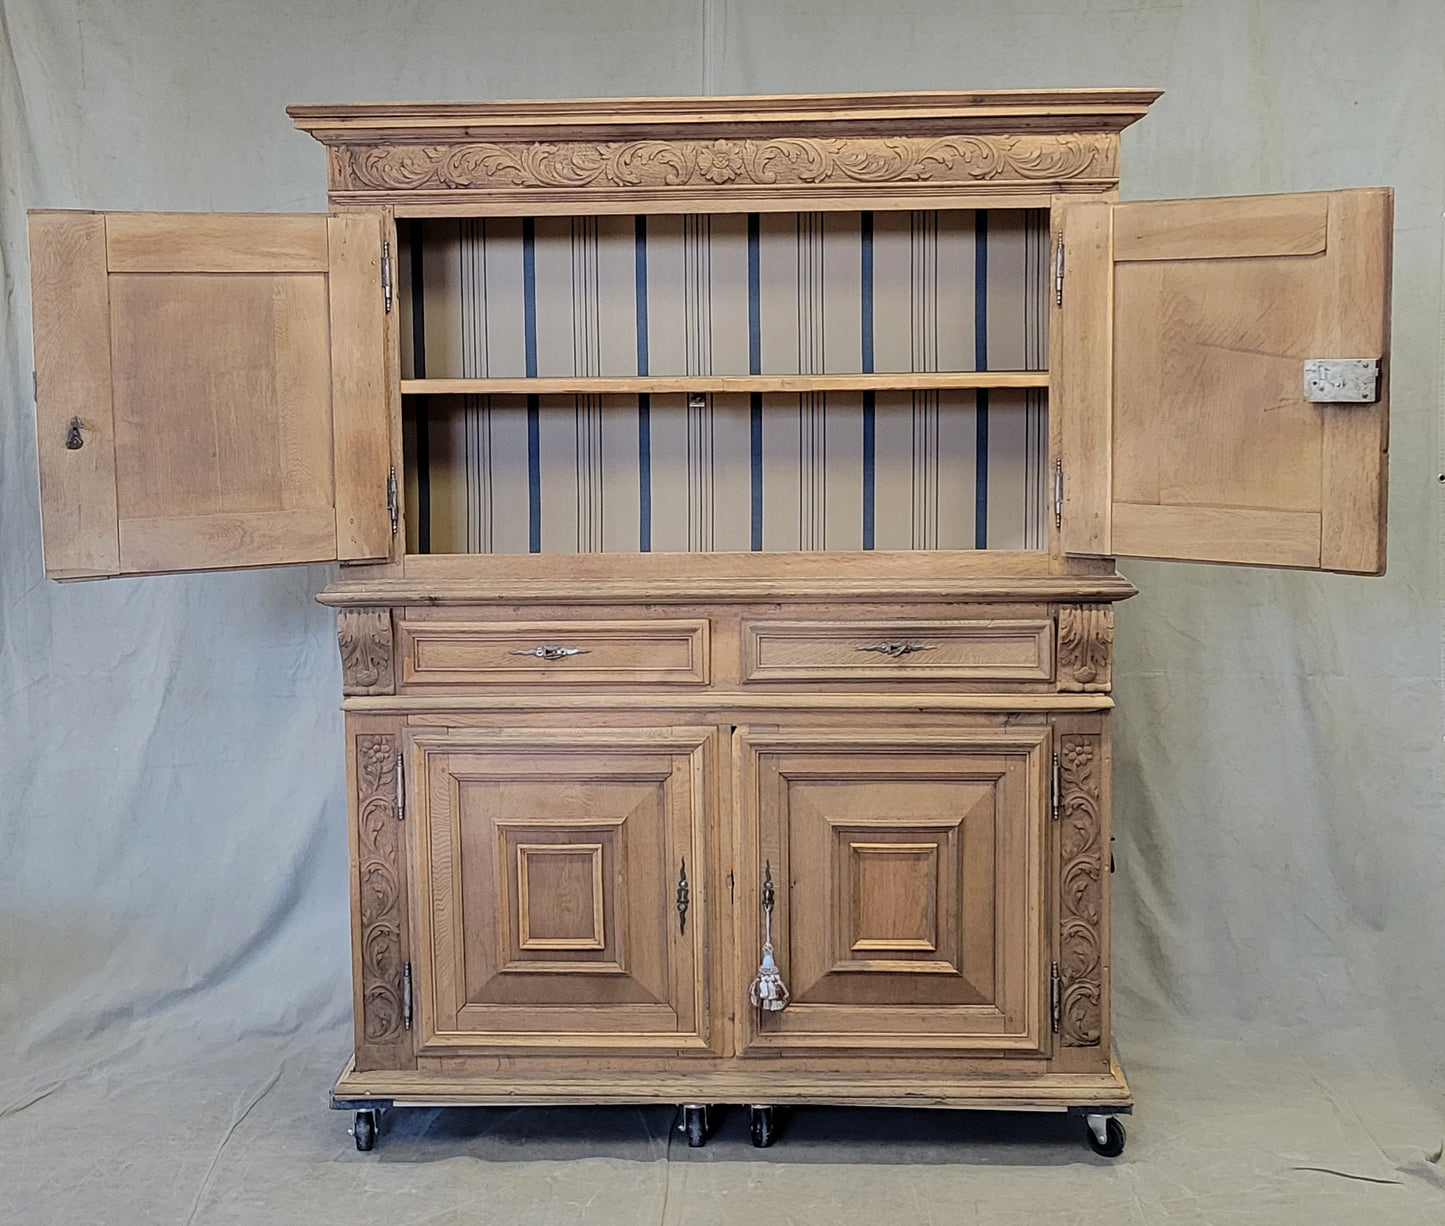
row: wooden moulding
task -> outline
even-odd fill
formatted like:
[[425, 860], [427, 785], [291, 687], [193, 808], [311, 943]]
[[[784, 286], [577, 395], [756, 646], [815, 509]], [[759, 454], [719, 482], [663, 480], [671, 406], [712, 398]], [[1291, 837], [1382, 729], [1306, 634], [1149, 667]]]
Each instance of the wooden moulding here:
[[1045, 207], [1051, 190], [1109, 192], [1118, 186], [1118, 132], [1143, 115], [1159, 91], [1128, 89], [850, 95], [563, 100], [519, 102], [296, 106], [287, 109], [296, 124], [327, 146], [329, 189], [333, 203], [385, 202], [408, 212], [564, 212], [580, 206], [598, 212], [877, 207], [949, 207], [950, 196], [970, 187], [986, 188], [981, 204], [1035, 203]]

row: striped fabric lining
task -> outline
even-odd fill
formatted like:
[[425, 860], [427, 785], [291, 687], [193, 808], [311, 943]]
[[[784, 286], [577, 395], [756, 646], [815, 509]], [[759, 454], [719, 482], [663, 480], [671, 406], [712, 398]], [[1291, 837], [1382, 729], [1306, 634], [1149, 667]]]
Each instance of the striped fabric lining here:
[[[637, 374], [834, 373], [954, 369], [1044, 369], [1047, 351], [1047, 214], [1040, 211], [947, 212], [490, 219], [415, 222], [404, 236], [403, 373], [409, 377]], [[1042, 390], [712, 395], [693, 408], [682, 395], [579, 397], [418, 397], [409, 403], [408, 548], [423, 552], [1042, 548], [1046, 543], [1047, 413]]]

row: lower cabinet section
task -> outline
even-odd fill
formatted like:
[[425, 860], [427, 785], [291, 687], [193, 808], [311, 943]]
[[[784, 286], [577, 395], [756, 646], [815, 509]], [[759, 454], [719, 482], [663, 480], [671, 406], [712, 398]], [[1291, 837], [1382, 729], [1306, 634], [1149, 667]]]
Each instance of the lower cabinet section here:
[[709, 1029], [704, 974], [708, 929], [705, 916], [713, 867], [706, 821], [710, 809], [717, 733], [710, 728], [564, 731], [479, 731], [412, 738], [415, 969], [419, 1053], [478, 1048], [709, 1050]]
[[767, 917], [764, 887], [772, 882], [771, 934], [775, 957], [792, 997], [780, 1012], [742, 1009], [744, 1048], [1041, 1052], [1046, 1031], [1047, 983], [1042, 920], [1045, 828], [1048, 806], [1050, 729], [1035, 727], [947, 732], [739, 730], [736, 735], [743, 884], [740, 900], [745, 949], [759, 950]]

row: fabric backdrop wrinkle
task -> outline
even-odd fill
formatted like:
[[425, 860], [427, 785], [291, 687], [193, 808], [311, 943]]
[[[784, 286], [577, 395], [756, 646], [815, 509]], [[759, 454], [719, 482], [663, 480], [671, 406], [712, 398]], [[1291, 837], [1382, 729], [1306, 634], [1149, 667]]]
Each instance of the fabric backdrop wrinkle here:
[[1361, 9], [1345, 0], [1201, 0], [1139, 5], [1071, 0], [943, 6], [922, 0], [832, 1], [438, 3], [0, 0], [0, 325], [0, 781], [0, 1106], [137, 1042], [212, 1042], [278, 1033], [344, 1052], [351, 997], [340, 679], [331, 614], [312, 599], [336, 571], [320, 567], [62, 584], [42, 580], [33, 422], [26, 208], [319, 211], [326, 207], [323, 151], [284, 116], [286, 103], [692, 93], [708, 80], [722, 93], [1158, 84], [1169, 92], [1123, 139], [1123, 196], [1137, 199], [1392, 184], [1396, 189], [1390, 573], [1378, 579], [1124, 561], [1141, 594], [1116, 611], [1114, 1009], [1139, 1030], [1149, 1018], [1226, 1037], [1278, 1027], [1316, 1036], [1364, 1028], [1439, 1105], [1438, 1019], [1445, 1015], [1445, 822], [1442, 818], [1439, 400], [1445, 125], [1445, 7], [1427, 0]]

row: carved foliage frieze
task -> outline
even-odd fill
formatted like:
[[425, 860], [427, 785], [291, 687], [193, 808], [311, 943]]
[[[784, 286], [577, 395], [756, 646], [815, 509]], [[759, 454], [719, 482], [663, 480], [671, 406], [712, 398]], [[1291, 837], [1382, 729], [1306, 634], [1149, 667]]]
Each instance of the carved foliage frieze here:
[[1067, 692], [1108, 692], [1111, 687], [1111, 665], [1113, 634], [1113, 609], [1109, 603], [1060, 606], [1058, 616], [1057, 666], [1059, 690]]
[[404, 1028], [402, 997], [404, 960], [402, 922], [401, 836], [397, 810], [398, 760], [397, 738], [390, 734], [363, 733], [356, 736], [358, 787], [359, 856], [358, 860], [361, 933], [362, 1032], [367, 1043], [382, 1044], [401, 1039]]
[[1100, 1044], [1102, 1029], [1102, 935], [1103, 853], [1101, 819], [1101, 740], [1097, 735], [1065, 734], [1060, 737], [1060, 847], [1059, 970], [1060, 998], [1059, 1035], [1065, 1046], [1092, 1046]]
[[394, 690], [392, 627], [390, 609], [358, 608], [342, 608], [337, 615], [337, 634], [343, 672], [343, 690], [346, 695], [392, 694]]
[[1074, 179], [1111, 180], [1117, 178], [1117, 136], [1111, 133], [982, 135], [683, 140], [582, 141], [421, 144], [367, 144], [332, 146], [331, 190], [627, 189], [748, 186], [822, 186], [921, 183], [1021, 182], [1042, 183]]

